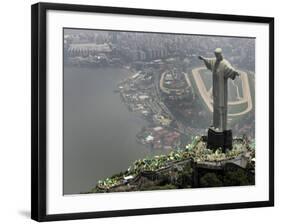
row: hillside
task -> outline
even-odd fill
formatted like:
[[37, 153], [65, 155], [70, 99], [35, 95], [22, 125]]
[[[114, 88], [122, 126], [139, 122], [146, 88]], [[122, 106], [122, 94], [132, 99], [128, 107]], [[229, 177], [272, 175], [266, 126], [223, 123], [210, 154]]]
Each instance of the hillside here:
[[255, 149], [254, 144], [249, 143], [246, 138], [236, 139], [233, 140], [233, 149], [224, 153], [220, 150], [213, 151], [206, 148], [206, 144], [201, 137], [195, 137], [191, 144], [187, 145], [185, 149], [181, 150], [174, 150], [165, 155], [158, 155], [153, 157], [136, 160], [126, 171], [114, 175], [104, 180], [100, 180], [96, 186], [90, 191], [85, 193], [121, 192], [126, 191], [156, 190], [206, 187], [231, 186], [255, 185]]

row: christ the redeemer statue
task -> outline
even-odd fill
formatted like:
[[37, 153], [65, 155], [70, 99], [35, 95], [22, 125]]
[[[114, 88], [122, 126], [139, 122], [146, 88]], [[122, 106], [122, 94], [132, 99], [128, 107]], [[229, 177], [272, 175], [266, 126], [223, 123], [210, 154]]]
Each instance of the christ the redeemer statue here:
[[[214, 53], [215, 53], [215, 58], [206, 58], [201, 56], [197, 57], [201, 60], [203, 60], [207, 68], [212, 71], [213, 87], [212, 92], [213, 90], [213, 124], [211, 132], [212, 132], [210, 137], [210, 128], [208, 135], [208, 142], [211, 141], [211, 142], [215, 141], [215, 145], [219, 147], [225, 148], [232, 148], [232, 135], [231, 131], [227, 130], [227, 117], [228, 95], [228, 78], [234, 80], [236, 76], [239, 76], [239, 73], [231, 65], [228, 61], [223, 58], [222, 52], [222, 48], [217, 48]], [[224, 146], [228, 145], [229, 139], [225, 139], [231, 135], [231, 147]], [[223, 136], [218, 139], [213, 139], [214, 135]], [[214, 144], [208, 144], [213, 148], [215, 148], [211, 146]]]

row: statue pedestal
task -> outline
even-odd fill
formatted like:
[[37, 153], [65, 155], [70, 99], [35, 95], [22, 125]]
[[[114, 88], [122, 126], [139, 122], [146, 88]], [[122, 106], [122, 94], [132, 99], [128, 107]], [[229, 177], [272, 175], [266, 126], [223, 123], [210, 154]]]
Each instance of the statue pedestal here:
[[232, 131], [230, 130], [226, 130], [222, 132], [214, 130], [215, 129], [209, 128], [208, 132], [207, 141], [207, 148], [215, 150], [213, 149], [216, 149], [221, 148], [225, 153], [226, 149], [231, 150], [232, 148]]

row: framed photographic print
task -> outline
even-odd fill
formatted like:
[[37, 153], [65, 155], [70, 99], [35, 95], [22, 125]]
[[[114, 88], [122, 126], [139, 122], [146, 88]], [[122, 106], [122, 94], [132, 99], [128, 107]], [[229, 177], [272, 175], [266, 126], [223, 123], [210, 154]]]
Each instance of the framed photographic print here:
[[270, 206], [274, 205], [274, 24], [274, 18], [172, 11], [45, 3], [39, 3], [32, 6], [32, 220], [45, 221], [138, 215]]

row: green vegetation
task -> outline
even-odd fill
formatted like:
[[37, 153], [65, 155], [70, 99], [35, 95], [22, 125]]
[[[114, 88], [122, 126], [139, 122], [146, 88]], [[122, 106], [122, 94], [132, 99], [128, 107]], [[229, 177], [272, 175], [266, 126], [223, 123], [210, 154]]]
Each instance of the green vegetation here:
[[255, 184], [255, 180], [254, 175], [247, 171], [251, 170], [249, 168], [249, 167], [245, 169], [235, 166], [237, 167], [232, 167], [232, 169], [231, 170], [227, 170], [223, 173], [215, 172], [208, 172], [204, 174], [200, 177], [200, 187], [212, 187], [231, 186], [238, 186], [253, 185]]
[[226, 172], [226, 173], [223, 180], [225, 186], [238, 186], [249, 185], [255, 180], [250, 176], [248, 176], [246, 172], [242, 169], [236, 169], [238, 170], [230, 171]]
[[219, 179], [219, 176], [214, 173], [208, 173], [206, 174], [200, 178], [200, 186], [205, 187], [218, 187], [223, 186], [223, 182], [222, 182], [220, 177]]
[[[193, 179], [194, 171], [194, 166], [207, 162], [211, 163], [215, 166], [218, 162], [222, 162], [236, 158], [244, 153], [249, 152], [252, 159], [254, 156], [254, 144], [248, 144], [247, 139], [234, 140], [233, 149], [224, 153], [219, 149], [215, 151], [206, 148], [206, 143], [201, 139], [203, 138], [197, 136], [192, 140], [191, 144], [187, 145], [185, 149], [181, 150], [174, 150], [165, 155], [157, 155], [153, 157], [136, 160], [126, 171], [114, 175], [98, 182], [97, 186], [90, 191], [92, 193], [115, 191], [145, 190], [158, 189], [190, 188], [196, 186]], [[222, 175], [216, 172], [205, 172], [201, 175], [199, 172], [199, 187], [240, 185], [253, 184], [254, 182], [254, 177], [248, 175], [248, 170], [253, 170], [254, 166], [249, 159], [249, 165], [246, 170], [246, 171], [241, 168], [227, 171]]]
[[140, 190], [141, 191], [158, 190], [165, 190], [172, 189], [176, 189], [178, 188], [174, 185], [170, 184], [165, 184], [167, 185], [163, 185], [161, 186], [157, 185], [146, 187], [141, 187]]

